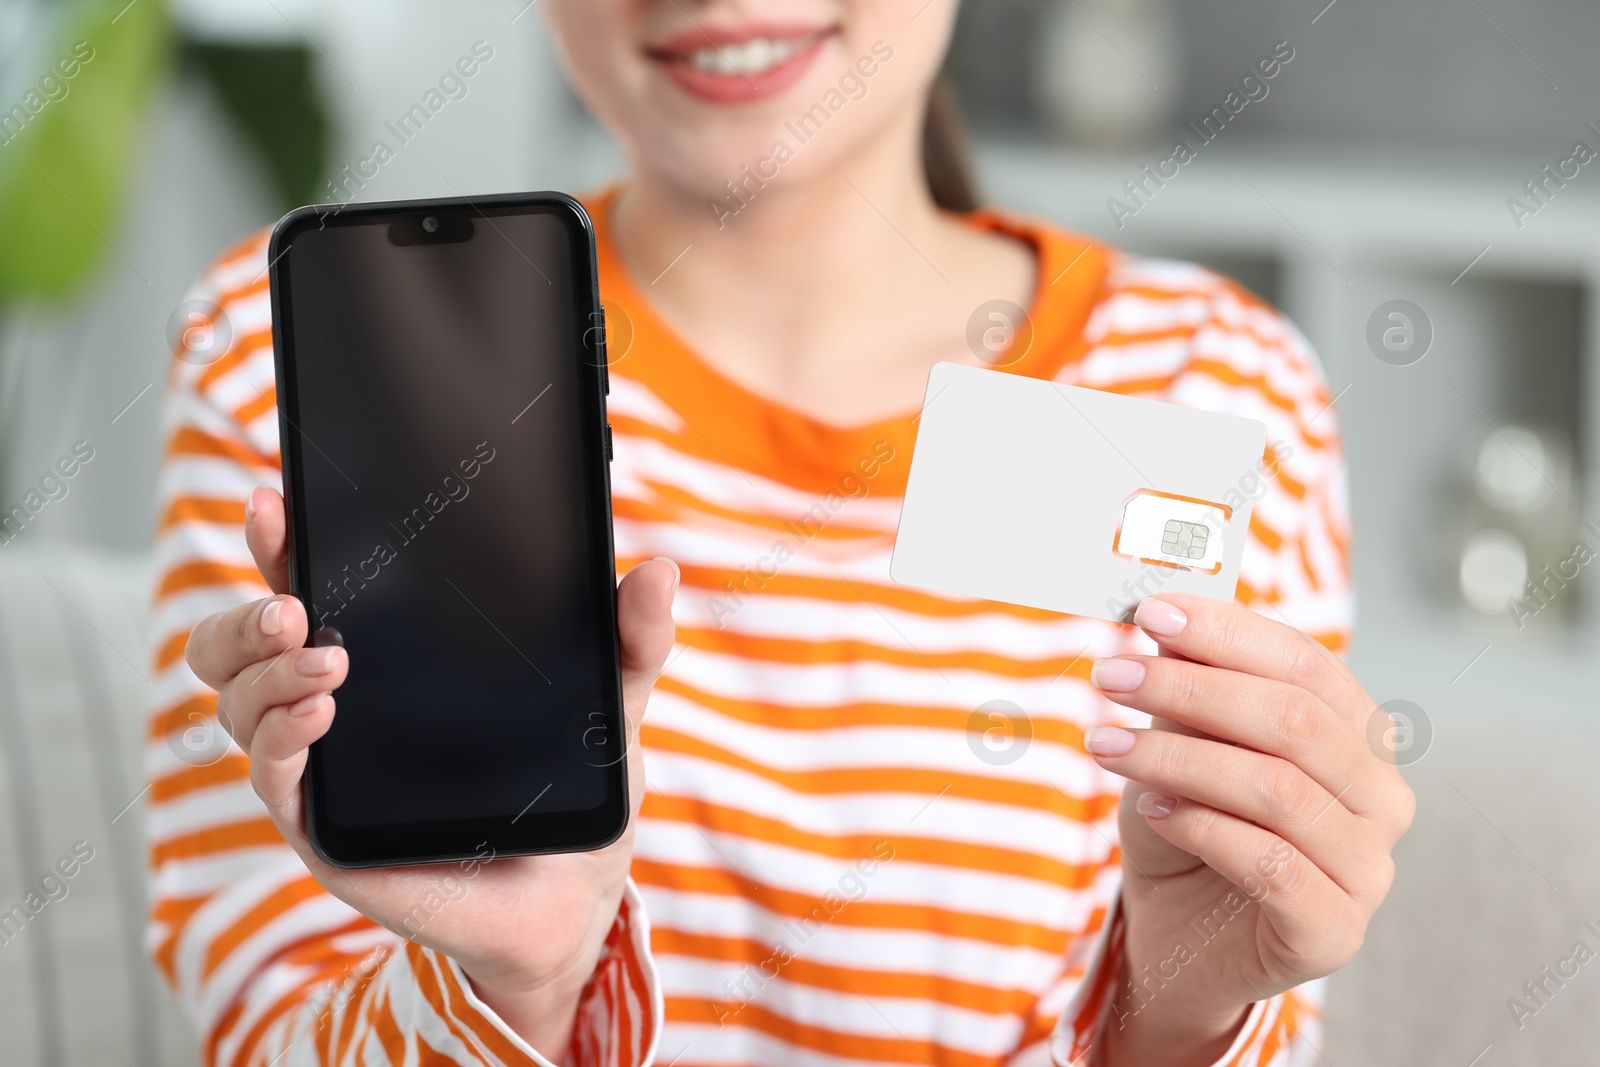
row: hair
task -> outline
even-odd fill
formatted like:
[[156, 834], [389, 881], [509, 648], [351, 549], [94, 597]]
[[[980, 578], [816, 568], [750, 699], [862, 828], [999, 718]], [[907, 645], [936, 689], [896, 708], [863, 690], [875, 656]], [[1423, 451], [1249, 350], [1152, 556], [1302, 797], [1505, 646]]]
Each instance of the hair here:
[[948, 75], [940, 73], [930, 91], [922, 139], [923, 166], [926, 180], [936, 206], [946, 211], [968, 213], [980, 206], [966, 130], [954, 89]]

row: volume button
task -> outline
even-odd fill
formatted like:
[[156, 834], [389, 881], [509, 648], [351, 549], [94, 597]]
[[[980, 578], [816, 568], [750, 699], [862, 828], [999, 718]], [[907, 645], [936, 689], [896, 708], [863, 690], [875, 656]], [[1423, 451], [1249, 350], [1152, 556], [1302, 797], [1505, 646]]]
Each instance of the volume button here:
[[608, 463], [613, 460], [613, 447], [612, 428], [609, 422], [606, 425], [606, 451]]

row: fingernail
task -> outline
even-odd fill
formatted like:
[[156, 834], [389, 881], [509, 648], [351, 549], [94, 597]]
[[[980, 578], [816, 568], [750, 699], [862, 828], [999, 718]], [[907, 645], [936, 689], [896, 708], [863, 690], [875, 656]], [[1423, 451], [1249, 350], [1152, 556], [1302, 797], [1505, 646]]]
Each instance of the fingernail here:
[[330, 695], [326, 692], [321, 692], [304, 698], [288, 708], [287, 713], [290, 717], [302, 717], [310, 714], [318, 708], [325, 697]]
[[1161, 636], [1175, 636], [1182, 632], [1187, 623], [1186, 615], [1170, 603], [1151, 598], [1140, 603], [1134, 615], [1134, 623], [1150, 633]]
[[1086, 750], [1092, 755], [1112, 757], [1124, 755], [1131, 750], [1135, 742], [1135, 735], [1130, 731], [1116, 727], [1093, 727], [1085, 733], [1084, 742]]
[[264, 607], [259, 619], [259, 626], [262, 633], [269, 636], [278, 634], [283, 631], [282, 609], [283, 601], [275, 598]]
[[335, 658], [339, 651], [336, 647], [313, 648], [302, 653], [297, 662], [297, 671], [304, 676], [315, 676], [327, 673], [333, 669]]
[[1105, 692], [1130, 692], [1138, 688], [1146, 675], [1146, 668], [1141, 661], [1117, 658], [1095, 660], [1091, 668], [1090, 683]]
[[681, 570], [676, 562], [670, 558], [665, 556], [658, 556], [653, 559], [666, 563], [672, 567], [673, 573], [673, 592], [676, 593], [681, 582]]
[[1140, 814], [1150, 818], [1163, 819], [1169, 816], [1175, 808], [1177, 802], [1177, 798], [1154, 792], [1145, 792], [1138, 797], [1136, 803], [1136, 809]]
[[245, 504], [245, 522], [247, 526], [252, 520], [255, 512], [254, 497], [254, 492], [263, 487], [256, 486], [251, 489], [247, 496]]

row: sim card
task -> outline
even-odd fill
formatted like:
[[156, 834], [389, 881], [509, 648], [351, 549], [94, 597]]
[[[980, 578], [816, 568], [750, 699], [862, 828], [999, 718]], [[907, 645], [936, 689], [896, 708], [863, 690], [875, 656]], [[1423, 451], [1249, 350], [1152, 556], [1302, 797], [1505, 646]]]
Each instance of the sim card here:
[[1249, 530], [1251, 507], [1269, 480], [1265, 425], [1259, 421], [985, 369], [940, 362], [931, 371], [890, 568], [896, 583], [1125, 623], [1141, 599], [1162, 592], [1192, 593], [1232, 600]]

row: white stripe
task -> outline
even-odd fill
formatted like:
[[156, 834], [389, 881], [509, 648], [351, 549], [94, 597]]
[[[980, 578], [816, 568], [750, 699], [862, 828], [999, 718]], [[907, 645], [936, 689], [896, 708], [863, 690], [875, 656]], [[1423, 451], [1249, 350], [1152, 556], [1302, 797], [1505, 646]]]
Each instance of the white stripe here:
[[[657, 923], [658, 927], [697, 936], [750, 940], [772, 945], [784, 939], [799, 958], [831, 966], [865, 970], [892, 969], [1002, 988], [1038, 988], [1056, 979], [1064, 962], [1058, 954], [1022, 945], [1001, 945], [973, 938], [942, 935], [925, 931], [867, 927], [803, 920], [775, 914], [752, 902], [731, 908], [727, 896], [693, 893], [646, 886], [641, 891], [652, 911], [672, 918]], [[1085, 924], [1068, 924], [1060, 929], [1082, 929]], [[851, 906], [847, 904], [838, 914], [847, 918]], [[1086, 923], [1092, 911], [1082, 911]], [[658, 963], [670, 954], [660, 953]]]
[[[1093, 787], [1103, 773], [1081, 750], [1034, 736], [1018, 759], [1002, 768], [977, 756], [966, 731], [919, 726], [865, 725], [823, 729], [786, 730], [744, 721], [711, 711], [664, 690], [652, 695], [651, 726], [672, 730], [778, 774], [802, 774], [832, 771], [910, 769], [941, 775], [982, 777], [1034, 785], [1061, 783], [1064, 788]], [[1086, 726], [1103, 719], [1098, 712], [1078, 720]], [[703, 785], [693, 791], [710, 792]], [[1030, 717], [1039, 722], [1040, 712]], [[858, 803], [871, 803], [864, 796]], [[817, 797], [803, 802], [818, 803]]]
[[871, 877], [865, 879], [847, 862], [801, 850], [680, 822], [642, 817], [635, 852], [636, 857], [657, 863], [729, 869], [736, 878], [759, 878], [765, 884], [822, 899], [826, 893], [850, 890], [862, 879], [868, 884], [864, 900], [934, 907], [1058, 928], [1071, 926], [1070, 918], [1082, 911], [1082, 892], [1027, 877], [924, 863], [898, 857], [879, 863]]
[[[679, 597], [673, 606], [677, 625], [769, 638], [823, 643], [858, 641], [904, 652], [908, 642], [924, 653], [986, 653], [1021, 664], [1055, 658], [1071, 661], [1088, 645], [1097, 648], [1112, 648], [1119, 642], [1114, 624], [1075, 616], [1033, 620], [999, 612], [960, 616], [937, 616], [864, 601], [835, 601], [769, 592], [753, 581], [753, 593]], [[1053, 676], [1063, 665], [1053, 665], [1049, 673]]]
[[[895, 1042], [926, 1040], [969, 1054], [1000, 1058], [1021, 1038], [1022, 1020], [1014, 1015], [999, 1016], [921, 998], [841, 992], [786, 980], [782, 967], [777, 967], [777, 978], [765, 979], [755, 967], [742, 972], [749, 1005], [804, 1024], [823, 1027], [832, 1032]], [[741, 978], [740, 967], [665, 955], [660, 961], [663, 983], [674, 995], [728, 1002], [729, 1009], [737, 1008], [745, 993], [730, 993], [721, 983]], [[803, 949], [798, 958], [807, 958]]]
[[[1106, 861], [1115, 829], [1102, 829], [1103, 838], [1079, 819], [1030, 808], [973, 800], [949, 794], [934, 797], [900, 793], [843, 793], [821, 797], [793, 792], [760, 775], [668, 751], [650, 750], [647, 754], [651, 790], [669, 797], [698, 797], [710, 803], [729, 806], [808, 833], [876, 837], [917, 836], [1050, 856], [1073, 865]], [[1056, 782], [1071, 797], [1117, 795], [1121, 784], [1082, 756], [1082, 773], [1057, 777]]]
[[965, 668], [942, 667], [937, 673], [925, 665], [910, 667], [864, 661], [843, 664], [797, 665], [751, 661], [691, 647], [673, 655], [666, 673], [716, 698], [804, 708], [850, 705], [862, 702], [971, 710], [994, 699], [1009, 699], [1033, 714], [1069, 707], [1077, 681], [1003, 677]]

